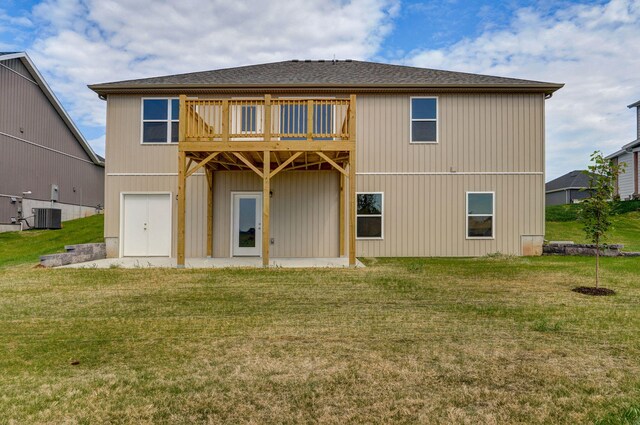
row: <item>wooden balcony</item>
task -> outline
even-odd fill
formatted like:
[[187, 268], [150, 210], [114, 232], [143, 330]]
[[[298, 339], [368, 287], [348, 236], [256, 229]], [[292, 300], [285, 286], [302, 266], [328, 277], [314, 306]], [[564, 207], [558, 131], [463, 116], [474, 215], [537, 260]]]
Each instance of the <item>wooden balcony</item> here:
[[[263, 180], [263, 245], [262, 250], [263, 264], [269, 265], [269, 204], [270, 180], [278, 173], [291, 170], [335, 170], [340, 173], [340, 255], [345, 255], [345, 197], [346, 179], [349, 184], [349, 263], [355, 266], [355, 159], [356, 137], [356, 96], [341, 98], [275, 98], [268, 94], [260, 98], [229, 99], [191, 98], [180, 95], [179, 135], [178, 233], [178, 265], [184, 265], [184, 249], [185, 195], [186, 179], [197, 171], [205, 171], [209, 187], [209, 216], [212, 210], [213, 179], [215, 171], [253, 171]], [[212, 217], [208, 216], [207, 253], [211, 254], [212, 228]]]

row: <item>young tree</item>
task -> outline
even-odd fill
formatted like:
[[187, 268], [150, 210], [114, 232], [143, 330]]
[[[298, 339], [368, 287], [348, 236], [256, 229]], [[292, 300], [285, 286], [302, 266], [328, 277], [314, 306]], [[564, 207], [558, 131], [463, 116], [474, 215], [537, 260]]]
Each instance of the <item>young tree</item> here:
[[596, 246], [596, 264], [595, 268], [596, 288], [599, 288], [599, 258], [601, 243], [607, 238], [607, 234], [611, 227], [611, 223], [610, 219], [612, 208], [615, 201], [615, 187], [617, 179], [620, 173], [624, 171], [624, 164], [615, 164], [605, 158], [600, 151], [595, 151], [591, 156], [591, 164], [585, 173], [589, 176], [589, 190], [592, 195], [581, 203], [580, 217], [583, 223], [583, 227], [588, 239], [592, 241]]

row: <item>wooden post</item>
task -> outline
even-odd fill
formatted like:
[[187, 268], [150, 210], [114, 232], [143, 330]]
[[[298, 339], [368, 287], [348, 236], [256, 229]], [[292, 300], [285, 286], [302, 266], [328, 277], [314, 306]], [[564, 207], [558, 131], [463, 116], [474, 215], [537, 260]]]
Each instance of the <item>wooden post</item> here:
[[185, 227], [186, 205], [186, 175], [185, 171], [186, 165], [186, 153], [182, 151], [179, 151], [178, 178], [178, 222], [177, 259], [177, 268], [184, 268], [185, 262]]
[[349, 199], [349, 265], [354, 268], [356, 264], [356, 176], [355, 151], [352, 149], [349, 153], [349, 189], [348, 193]]
[[264, 151], [263, 168], [263, 181], [262, 224], [262, 252], [263, 266], [268, 268], [269, 264], [270, 232], [270, 151]]
[[[349, 152], [349, 190], [348, 194], [349, 198], [349, 265], [354, 268], [356, 264], [356, 148], [354, 147]], [[356, 142], [356, 95], [350, 95], [349, 120], [349, 139], [354, 142]]]
[[341, 257], [345, 255], [345, 176], [343, 173], [339, 173], [340, 178], [339, 183], [339, 254]]
[[271, 94], [265, 94], [264, 113], [263, 112], [264, 125], [263, 123], [264, 141], [268, 143], [271, 139]]
[[186, 137], [187, 131], [187, 122], [186, 95], [179, 95], [179, 131], [178, 129], [179, 137], [179, 142], [184, 142]]
[[222, 119], [222, 138], [223, 142], [228, 142], [229, 140], [229, 127], [230, 123], [229, 116], [229, 101], [226, 99], [223, 100]]
[[214, 174], [213, 170], [206, 170], [208, 184], [207, 197], [207, 245], [206, 252], [208, 258], [211, 258], [213, 249], [212, 245], [213, 241], [213, 180]]
[[307, 139], [308, 141], [312, 141], [313, 137], [313, 118], [314, 120], [313, 113], [313, 100], [308, 100], [307, 103]]

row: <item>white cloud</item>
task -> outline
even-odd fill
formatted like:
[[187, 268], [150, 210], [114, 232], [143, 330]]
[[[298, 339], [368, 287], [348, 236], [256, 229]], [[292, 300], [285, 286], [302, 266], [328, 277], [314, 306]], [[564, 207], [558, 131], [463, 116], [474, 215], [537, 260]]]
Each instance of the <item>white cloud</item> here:
[[[61, 98], [79, 124], [93, 127], [104, 125], [105, 117], [104, 104], [85, 85], [101, 82], [210, 69], [295, 58], [366, 58], [374, 54], [385, 36], [389, 33], [393, 16], [398, 12], [398, 0], [293, 0], [265, 1], [183, 0], [179, 2], [152, 0], [46, 0], [34, 8], [33, 15], [42, 35], [34, 43], [31, 54], [54, 90]], [[100, 139], [93, 143], [100, 152]]]
[[585, 168], [592, 150], [599, 149], [609, 153], [635, 138], [635, 116], [625, 106], [640, 99], [640, 46], [637, 40], [640, 23], [640, 0], [613, 0], [603, 5], [574, 5], [548, 16], [527, 8], [519, 10], [508, 29], [485, 32], [475, 39], [466, 39], [444, 49], [415, 51], [405, 61], [413, 65], [565, 83], [565, 87], [556, 93], [547, 103], [547, 177], [555, 177], [573, 169]]

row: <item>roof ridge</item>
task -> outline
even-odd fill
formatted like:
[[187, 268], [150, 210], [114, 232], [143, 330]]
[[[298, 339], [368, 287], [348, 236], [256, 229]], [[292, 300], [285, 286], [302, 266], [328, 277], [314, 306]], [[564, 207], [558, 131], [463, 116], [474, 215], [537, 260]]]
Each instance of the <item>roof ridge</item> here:
[[130, 79], [89, 85], [94, 90], [122, 87], [132, 88], [141, 87], [162, 87], [175, 86], [210, 87], [253, 86], [270, 87], [274, 86], [283, 87], [356, 87], [360, 86], [373, 87], [439, 87], [505, 87], [510, 86], [535, 88], [550, 93], [563, 86], [558, 84], [514, 78], [428, 68], [422, 68], [401, 64], [385, 63], [347, 59], [340, 60], [312, 59], [302, 60], [295, 59], [261, 64], [254, 64], [168, 75], [155, 76], [138, 79]]

